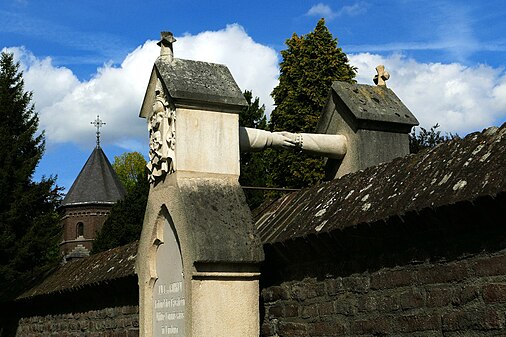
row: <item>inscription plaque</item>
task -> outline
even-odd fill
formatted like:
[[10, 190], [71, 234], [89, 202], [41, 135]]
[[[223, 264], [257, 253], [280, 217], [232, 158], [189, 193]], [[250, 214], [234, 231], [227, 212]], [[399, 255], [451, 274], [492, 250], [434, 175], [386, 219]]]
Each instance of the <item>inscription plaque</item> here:
[[182, 260], [178, 243], [172, 226], [165, 220], [163, 227], [163, 243], [159, 245], [156, 254], [156, 267], [157, 279], [154, 284], [153, 293], [153, 328], [154, 336], [185, 336], [185, 305], [184, 286], [182, 264]]

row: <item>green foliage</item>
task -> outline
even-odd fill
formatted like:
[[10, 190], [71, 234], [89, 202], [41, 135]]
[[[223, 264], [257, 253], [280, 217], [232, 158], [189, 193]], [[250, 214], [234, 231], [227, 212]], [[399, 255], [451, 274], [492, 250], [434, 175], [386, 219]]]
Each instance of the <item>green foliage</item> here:
[[[325, 25], [325, 20], [321, 19], [317, 24], [313, 32], [306, 35], [299, 36], [295, 34], [286, 41], [288, 48], [281, 52], [283, 59], [280, 65], [279, 85], [272, 92], [276, 107], [272, 113], [269, 124], [269, 130], [274, 131], [306, 132], [311, 133], [315, 131], [321, 112], [328, 98], [332, 82], [337, 81], [344, 81], [353, 83], [356, 73], [356, 68], [350, 66], [347, 56], [337, 45], [337, 39], [333, 37]], [[284, 187], [299, 188], [318, 183], [323, 177], [323, 159], [298, 153], [290, 153], [286, 152], [272, 157], [270, 161], [269, 185], [277, 187]]]
[[119, 178], [125, 188], [126, 191], [129, 192], [133, 189], [139, 180], [139, 177], [143, 177], [145, 170], [146, 165], [146, 161], [144, 157], [138, 152], [127, 152], [115, 157], [112, 166]]
[[144, 169], [136, 178], [135, 184], [123, 199], [119, 201], [113, 206], [109, 215], [97, 237], [93, 243], [93, 248], [92, 253], [97, 253], [103, 251], [129, 243], [139, 239], [142, 228], [149, 190], [149, 183], [147, 179], [147, 173]]
[[[241, 173], [239, 181], [242, 186], [247, 186], [262, 187], [266, 186], [266, 178], [267, 166], [265, 160], [265, 154], [257, 152], [258, 153], [241, 153], [240, 158], [240, 171]], [[243, 109], [239, 116], [239, 122], [240, 126], [261, 129], [266, 129], [267, 125], [264, 105], [260, 105], [258, 96], [253, 101], [253, 96], [251, 91], [245, 91], [244, 95], [249, 105]], [[264, 198], [264, 192], [260, 190], [245, 189], [245, 193], [248, 204], [251, 208], [255, 208], [263, 202]]]
[[442, 136], [441, 131], [437, 130], [440, 126], [437, 122], [435, 125], [431, 127], [429, 131], [422, 127], [420, 127], [420, 131], [417, 133], [414, 127], [412, 131], [409, 135], [409, 143], [410, 153], [417, 153], [423, 150], [428, 148], [432, 148], [439, 144], [449, 141], [456, 138], [459, 138], [458, 134], [446, 133]]
[[34, 182], [32, 178], [36, 167], [42, 156], [44, 149], [44, 133], [37, 134], [38, 126], [38, 116], [31, 101], [33, 94], [24, 91], [24, 82], [19, 67], [13, 60], [13, 55], [3, 52], [0, 57], [0, 138], [0, 301], [10, 300], [18, 295], [46, 272], [56, 266], [59, 262], [58, 241], [60, 237], [59, 216], [56, 209], [61, 199], [60, 188], [56, 186], [55, 177], [44, 178], [39, 182]]

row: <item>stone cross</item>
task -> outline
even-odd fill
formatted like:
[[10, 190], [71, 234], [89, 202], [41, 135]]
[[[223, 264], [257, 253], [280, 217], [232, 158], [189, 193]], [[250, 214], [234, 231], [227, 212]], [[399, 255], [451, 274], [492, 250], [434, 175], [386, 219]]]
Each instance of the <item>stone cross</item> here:
[[384, 65], [379, 65], [375, 68], [377, 72], [377, 75], [374, 76], [373, 80], [376, 85], [381, 86], [386, 86], [386, 82], [384, 82], [390, 78], [390, 74], [386, 71]]
[[170, 61], [173, 57], [173, 43], [177, 41], [174, 37], [172, 32], [161, 32], [161, 40], [156, 44], [161, 47], [160, 56], [167, 57]]
[[99, 148], [100, 148], [100, 128], [104, 125], [106, 125], [106, 123], [102, 122], [102, 121], [99, 117], [99, 115], [98, 114], [96, 120], [92, 121], [91, 124], [95, 126], [97, 130], [96, 131], [96, 147]]

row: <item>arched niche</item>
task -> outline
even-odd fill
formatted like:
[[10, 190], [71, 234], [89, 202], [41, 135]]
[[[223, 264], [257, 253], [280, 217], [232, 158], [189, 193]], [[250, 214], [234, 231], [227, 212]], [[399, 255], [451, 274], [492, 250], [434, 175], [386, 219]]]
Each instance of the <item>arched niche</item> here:
[[152, 290], [153, 302], [153, 336], [185, 336], [185, 309], [186, 305], [185, 290], [185, 286], [183, 272], [183, 261], [179, 242], [173, 221], [168, 212], [162, 211], [156, 222], [153, 244], [154, 251], [153, 276], [153, 285]]

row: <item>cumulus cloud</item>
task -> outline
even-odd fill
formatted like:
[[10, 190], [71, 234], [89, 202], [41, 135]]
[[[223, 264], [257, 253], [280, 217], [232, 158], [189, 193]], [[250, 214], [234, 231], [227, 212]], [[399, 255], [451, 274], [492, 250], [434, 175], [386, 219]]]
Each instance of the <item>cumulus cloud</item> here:
[[241, 90], [252, 90], [254, 96], [259, 96], [261, 103], [266, 105], [267, 114], [272, 111], [274, 102], [270, 94], [273, 88], [277, 85], [279, 73], [277, 52], [271, 48], [255, 42], [245, 31], [243, 27], [237, 24], [233, 24], [220, 31], [209, 31], [193, 35], [187, 34], [179, 38], [174, 47], [175, 57], [225, 64], [230, 70]]
[[[40, 118], [40, 127], [46, 130], [46, 138], [49, 144], [72, 142], [88, 148], [94, 143], [94, 128], [89, 124], [98, 114], [105, 123], [102, 142], [119, 146], [129, 151], [134, 150], [145, 152], [147, 134], [145, 121], [137, 117], [142, 102], [153, 63], [160, 51], [155, 41], [148, 41], [128, 54], [120, 65], [103, 65], [90, 80], [80, 81], [69, 68], [54, 66], [50, 58], [39, 59], [23, 48], [10, 48], [22, 65], [26, 88], [34, 92], [34, 99]], [[488, 126], [500, 124], [506, 120], [506, 75], [503, 69], [482, 65], [469, 67], [461, 64], [421, 63], [398, 54], [388, 56], [366, 53], [349, 54], [351, 64], [358, 67], [358, 82], [372, 84], [376, 64], [384, 64], [391, 75], [388, 85], [418, 118], [422, 126], [428, 128], [436, 123], [440, 124], [442, 130], [462, 135]], [[194, 35], [187, 34], [180, 37], [174, 47], [176, 57], [226, 64], [242, 90], [249, 89], [266, 105], [269, 113], [273, 108], [270, 93], [277, 84], [278, 70], [278, 55], [272, 48], [256, 43], [240, 25], [235, 24], [218, 31], [209, 31]]]
[[350, 63], [358, 67], [358, 74], [357, 79], [359, 83], [372, 84], [372, 79], [375, 74], [375, 67], [379, 64], [384, 64], [391, 76], [387, 84], [416, 116], [423, 127], [428, 128], [438, 122], [441, 126], [441, 130], [462, 135], [494, 125], [501, 125], [506, 119], [506, 74], [502, 68], [495, 68], [485, 65], [467, 66], [457, 63], [446, 64], [436, 63], [421, 63], [398, 54], [393, 54], [387, 57], [374, 54], [362, 53], [349, 55]]
[[[159, 48], [154, 41], [148, 41], [127, 55], [121, 64], [117, 66], [107, 64], [98, 69], [97, 73], [88, 81], [79, 81], [69, 68], [53, 66], [50, 58], [39, 59], [23, 48], [10, 48], [22, 65], [26, 88], [34, 92], [34, 100], [40, 119], [40, 125], [46, 132], [46, 138], [49, 144], [71, 142], [89, 147], [94, 141], [94, 130], [90, 123], [98, 114], [106, 124], [103, 130], [103, 142], [125, 148], [125, 150], [144, 151], [147, 134], [145, 121], [139, 118], [138, 114], [144, 95], [154, 61], [159, 54]], [[269, 113], [272, 109], [273, 101], [269, 94], [278, 81], [277, 54], [273, 49], [254, 42], [240, 25], [230, 25], [222, 30], [178, 37], [174, 48], [176, 57], [226, 64], [242, 90], [252, 90], [254, 95], [260, 97], [262, 103], [266, 104]]]

